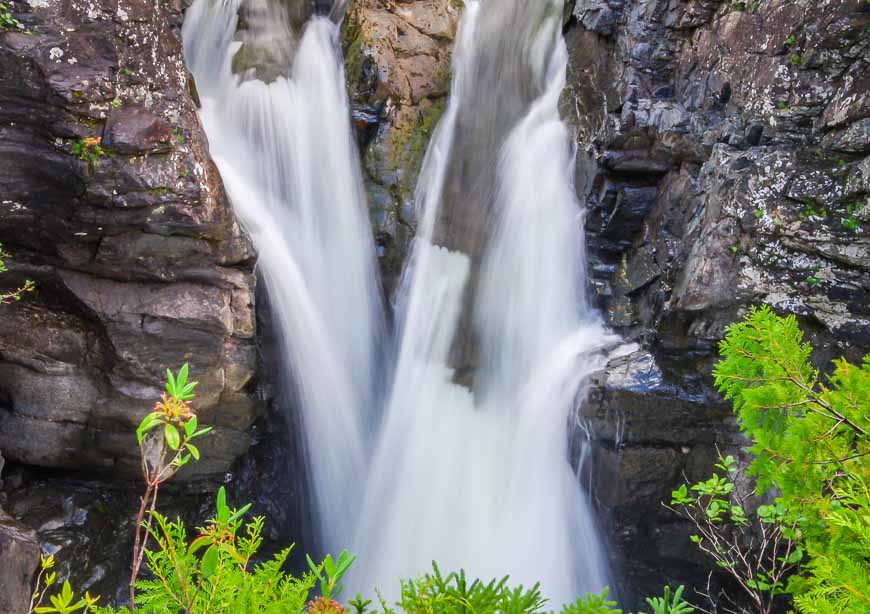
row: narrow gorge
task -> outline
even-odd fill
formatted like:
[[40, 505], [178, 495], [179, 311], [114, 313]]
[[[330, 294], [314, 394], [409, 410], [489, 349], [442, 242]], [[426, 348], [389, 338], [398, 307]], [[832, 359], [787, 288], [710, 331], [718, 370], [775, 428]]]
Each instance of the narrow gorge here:
[[734, 585], [691, 541], [694, 526], [665, 506], [678, 484], [709, 477], [721, 452], [751, 462], [731, 405], [715, 390], [712, 372], [726, 328], [762, 303], [799, 320], [819, 369], [841, 356], [858, 365], [870, 349], [870, 157], [869, 3], [860, 0], [6, 0], [0, 4], [0, 243], [5, 264], [0, 293], [35, 283], [18, 301], [0, 301], [0, 614], [25, 614], [40, 553], [56, 555], [58, 576], [115, 604], [126, 604], [141, 468], [135, 428], [161, 397], [166, 369], [188, 363], [198, 386], [193, 410], [213, 431], [201, 440], [201, 457], [160, 490], [162, 512], [197, 527], [213, 513], [213, 491], [224, 484], [233, 502], [266, 516], [266, 551], [296, 542], [288, 567], [307, 570], [304, 557], [349, 550], [359, 556], [345, 582], [347, 598], [379, 588], [390, 601], [398, 581], [440, 567], [541, 588], [550, 608], [607, 587], [628, 613], [667, 585], [685, 585], [692, 595]]

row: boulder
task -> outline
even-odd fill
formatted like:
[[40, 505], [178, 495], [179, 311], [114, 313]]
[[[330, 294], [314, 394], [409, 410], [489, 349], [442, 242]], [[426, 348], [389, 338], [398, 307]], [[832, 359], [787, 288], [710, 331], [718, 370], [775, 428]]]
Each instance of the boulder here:
[[136, 154], [166, 152], [172, 150], [173, 140], [172, 127], [168, 120], [155, 114], [144, 108], [131, 106], [124, 108], [113, 109], [108, 118], [103, 130], [102, 145], [113, 151], [124, 154]]
[[10, 614], [28, 614], [34, 574], [38, 567], [40, 552], [35, 531], [11, 517], [0, 508], [0, 588], [0, 611]]

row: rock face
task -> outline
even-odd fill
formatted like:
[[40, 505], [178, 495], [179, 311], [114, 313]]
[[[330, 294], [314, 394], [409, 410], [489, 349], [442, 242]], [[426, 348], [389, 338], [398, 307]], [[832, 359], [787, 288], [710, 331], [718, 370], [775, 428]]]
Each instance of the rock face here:
[[445, 108], [451, 73], [450, 56], [461, 8], [455, 0], [357, 0], [351, 3], [344, 25], [346, 71], [354, 121], [361, 146], [363, 169], [386, 290], [389, 295], [395, 288], [409, 244], [415, 233], [414, 191], [429, 139]]
[[14, 257], [0, 283], [11, 286], [31, 277], [37, 288], [20, 302], [0, 307], [0, 448], [9, 461], [41, 466], [81, 469], [126, 478], [139, 474], [138, 452], [132, 431], [160, 394], [165, 370], [190, 362], [193, 377], [201, 382], [195, 406], [203, 421], [216, 427], [192, 473], [220, 476], [249, 446], [248, 428], [260, 411], [248, 388], [256, 370], [252, 254], [235, 221], [200, 128], [176, 30], [181, 18], [180, 7], [134, 0], [76, 3], [51, 0], [12, 5], [27, 31], [0, 31], [0, 242]]
[[[710, 373], [725, 326], [741, 317], [750, 305], [768, 303], [781, 312], [796, 314], [824, 360], [845, 354], [854, 361], [870, 349], [870, 208], [867, 201], [870, 102], [866, 31], [870, 10], [859, 0], [765, 0], [745, 3], [708, 0], [577, 0], [566, 30], [571, 60], [562, 114], [576, 126], [580, 148], [577, 183], [590, 207], [587, 222], [592, 287], [608, 323], [642, 347], [615, 360], [598, 378], [577, 420], [599, 438], [586, 448], [586, 476], [596, 487], [603, 518], [610, 524], [630, 593], [657, 591], [662, 577], [697, 586], [707, 573], [677, 519], [660, 505], [685, 472], [691, 480], [709, 473], [717, 444], [724, 449], [740, 446], [726, 408], [712, 389]], [[586, 432], [578, 428], [578, 452]]]
[[35, 532], [7, 514], [0, 507], [0, 588], [0, 611], [10, 614], [26, 614], [29, 609], [31, 593], [30, 580], [39, 563], [39, 547]]

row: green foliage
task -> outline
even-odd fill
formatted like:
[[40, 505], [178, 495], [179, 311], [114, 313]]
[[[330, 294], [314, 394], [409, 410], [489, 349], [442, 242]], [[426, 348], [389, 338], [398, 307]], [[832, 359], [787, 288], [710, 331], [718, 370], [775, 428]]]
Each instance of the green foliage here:
[[100, 160], [107, 155], [106, 151], [101, 145], [101, 137], [93, 137], [89, 138], [80, 138], [73, 144], [70, 151], [74, 155], [79, 159], [88, 163], [89, 169], [93, 169]]
[[754, 458], [748, 471], [757, 479], [757, 493], [775, 496], [776, 506], [759, 511], [779, 524], [807, 555], [800, 574], [788, 583], [798, 609], [803, 612], [870, 612], [870, 461], [870, 439], [870, 354], [858, 366], [841, 359], [834, 362], [831, 374], [823, 377], [810, 363], [812, 348], [804, 339], [795, 317], [778, 317], [767, 307], [755, 308], [744, 321], [729, 327], [720, 348], [723, 358], [713, 371], [716, 385], [734, 405], [740, 426], [749, 439]]
[[245, 523], [243, 517], [250, 505], [237, 510], [227, 507], [225, 490], [221, 488], [217, 496], [216, 513], [199, 531], [199, 535], [189, 543], [182, 521], [170, 521], [158, 512], [152, 512], [154, 522], [149, 532], [157, 547], [146, 551], [148, 568], [154, 578], [137, 581], [136, 605], [145, 611], [158, 614], [182, 611], [195, 614], [228, 612], [278, 614], [302, 612], [315, 579], [313, 573], [298, 579], [283, 572], [282, 568], [291, 550], [287, 547], [268, 561], [254, 565], [252, 561], [262, 543], [263, 517], [257, 517]]
[[[167, 368], [166, 392], [155, 406], [154, 411], [144, 417], [136, 431], [137, 440], [142, 451], [146, 482], [158, 479], [162, 482], [170, 477], [192, 459], [197, 460], [201, 457], [198, 449], [191, 441], [211, 431], [210, 427], [199, 429], [197, 417], [191, 411], [190, 402], [194, 397], [193, 391], [198, 382], [187, 382], [189, 367], [186, 363], [179, 371], [177, 377]], [[154, 438], [150, 436], [155, 429], [162, 434], [162, 444], [155, 445]]]
[[35, 583], [35, 589], [31, 599], [28, 614], [72, 614], [76, 612], [86, 613], [97, 611], [96, 604], [99, 597], [91, 597], [88, 592], [77, 600], [68, 581], [64, 582], [60, 591], [56, 594], [49, 597], [50, 606], [42, 605], [48, 591], [56, 582], [56, 573], [51, 571], [55, 562], [53, 555], [40, 557], [40, 570]]
[[356, 560], [356, 556], [350, 556], [345, 549], [339, 556], [337, 561], [333, 561], [332, 555], [327, 554], [322, 564], [318, 565], [306, 554], [306, 559], [312, 573], [320, 582], [321, 593], [324, 599], [331, 600], [333, 596], [337, 596], [343, 591], [343, 585], [339, 582], [349, 568], [352, 563]]
[[648, 604], [652, 609], [653, 614], [692, 614], [696, 609], [682, 598], [684, 590], [684, 586], [680, 585], [671, 597], [670, 586], [665, 586], [663, 596], [659, 597], [649, 597], [645, 599]]
[[846, 204], [846, 216], [841, 218], [841, 225], [846, 229], [853, 232], [857, 232], [859, 230], [858, 211], [858, 207], [853, 203]]
[[[778, 505], [762, 505], [755, 508], [750, 493], [740, 494], [736, 493], [735, 482], [742, 480], [741, 471], [734, 456], [719, 457], [715, 467], [723, 473], [715, 472], [712, 477], [689, 486], [683, 484], [671, 494], [670, 508], [692, 522], [697, 531], [689, 538], [719, 566], [734, 579], [754, 605], [755, 611], [767, 613], [772, 611], [776, 596], [784, 593], [784, 581], [803, 557], [802, 551], [785, 533], [783, 523], [783, 508]], [[737, 612], [742, 610], [732, 595], [724, 595], [722, 599], [729, 601]], [[713, 595], [706, 595], [716, 610], [718, 605]], [[657, 601], [654, 610], [668, 600], [667, 591], [664, 601]]]
[[587, 593], [585, 597], [578, 597], [576, 601], [570, 604], [567, 604], [562, 607], [561, 614], [622, 614], [622, 610], [616, 607], [618, 603], [608, 598], [609, 589], [605, 587], [602, 593], [597, 595]]
[[0, 31], [14, 29], [23, 30], [24, 26], [18, 19], [13, 16], [11, 8], [7, 2], [0, 0]]
[[[445, 576], [440, 571], [437, 565], [433, 563], [433, 572], [419, 577], [413, 580], [404, 580], [401, 584], [401, 599], [397, 605], [407, 614], [421, 614], [435, 612], [446, 614], [457, 614], [471, 612], [499, 612], [503, 614], [517, 614], [540, 611], [545, 602], [540, 593], [540, 588], [538, 584], [529, 589], [519, 586], [512, 589], [508, 584], [508, 577], [486, 583], [478, 579], [469, 581], [464, 571], [452, 572]], [[392, 611], [385, 608], [385, 613]]]
[[[30, 280], [26, 280], [24, 285], [12, 291], [5, 293], [0, 293], [0, 305], [13, 301], [19, 301], [24, 293], [34, 290], [35, 286], [34, 282]], [[5, 260], [11, 258], [11, 255], [3, 250], [2, 242], [0, 244], [0, 274], [7, 272]]]
[[[138, 513], [134, 538], [133, 559], [130, 581], [130, 592], [135, 612], [136, 581], [146, 552], [147, 539], [152, 533], [152, 523], [156, 516], [156, 505], [159, 486], [171, 478], [192, 459], [197, 460], [201, 457], [199, 450], [191, 441], [208, 433], [212, 428], [199, 429], [197, 418], [190, 409], [197, 382], [188, 382], [189, 366], [185, 363], [176, 376], [167, 368], [165, 392], [155, 406], [154, 410], [143, 418], [136, 431], [136, 435], [142, 459], [142, 471], [146, 486]], [[218, 498], [225, 500], [225, 493], [221, 490]]]

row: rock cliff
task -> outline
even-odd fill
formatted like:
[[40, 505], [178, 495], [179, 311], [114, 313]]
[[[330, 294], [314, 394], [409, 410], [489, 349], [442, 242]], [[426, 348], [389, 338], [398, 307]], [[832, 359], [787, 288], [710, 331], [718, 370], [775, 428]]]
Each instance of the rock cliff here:
[[177, 35], [181, 9], [139, 0], [68, 2], [37, 0], [12, 5], [23, 29], [0, 31], [0, 243], [14, 255], [2, 284], [15, 284], [25, 277], [35, 280], [37, 289], [18, 303], [0, 306], [0, 448], [9, 461], [33, 465], [91, 470], [124, 478], [138, 474], [139, 461], [133, 430], [160, 394], [165, 370], [190, 362], [193, 376], [201, 382], [197, 407], [205, 422], [218, 427], [196, 472], [219, 476], [249, 445], [248, 429], [259, 410], [247, 389], [256, 369], [252, 253], [235, 222], [196, 115], [195, 99]]
[[580, 440], [589, 429], [598, 436], [586, 459], [605, 522], [609, 524], [630, 590], [652, 592], [663, 575], [698, 586], [706, 574], [675, 517], [660, 505], [684, 474], [696, 479], [709, 472], [717, 444], [724, 449], [739, 445], [726, 407], [712, 389], [710, 373], [725, 326], [742, 316], [750, 305], [767, 303], [783, 313], [795, 313], [824, 361], [845, 354], [855, 361], [870, 349], [870, 250], [867, 182], [870, 177], [870, 103], [866, 32], [870, 6], [857, 0], [761, 0], [753, 2], [706, 0], [577, 0], [565, 31], [571, 55], [569, 82], [563, 101], [564, 116], [576, 126], [580, 148], [577, 183], [589, 206], [587, 221], [592, 289], [609, 324], [640, 347], [616, 359], [596, 380], [578, 419]]

